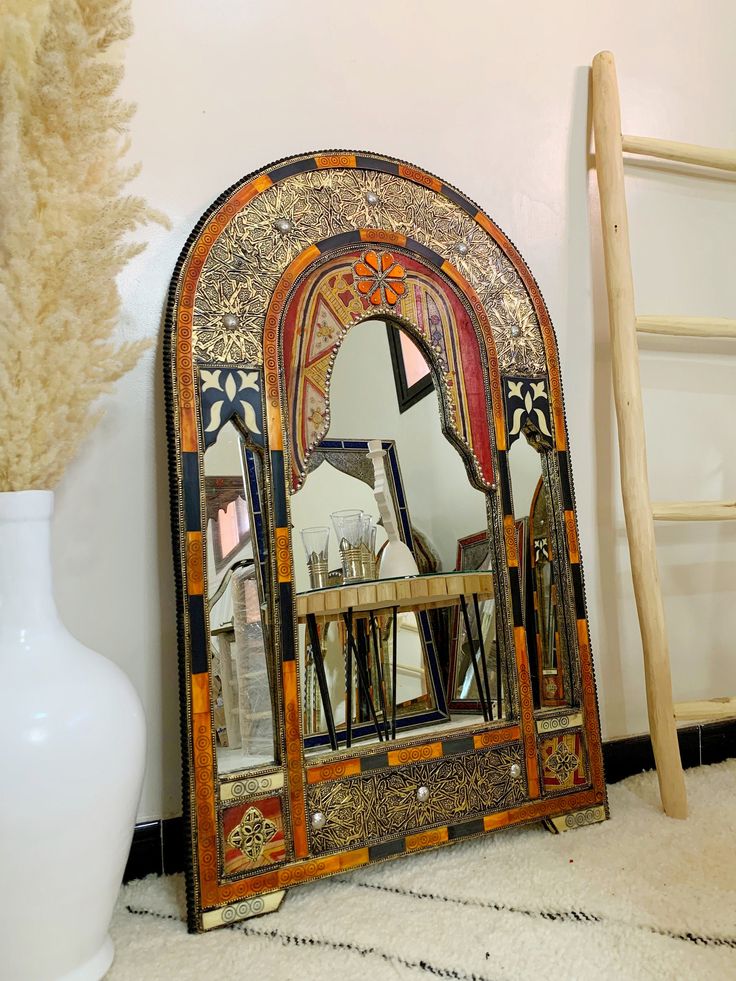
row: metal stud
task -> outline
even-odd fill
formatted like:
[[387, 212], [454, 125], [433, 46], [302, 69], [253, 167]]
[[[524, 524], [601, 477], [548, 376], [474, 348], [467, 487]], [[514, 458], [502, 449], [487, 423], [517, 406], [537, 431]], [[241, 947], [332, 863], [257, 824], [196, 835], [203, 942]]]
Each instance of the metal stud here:
[[517, 763], [513, 763], [510, 767], [510, 774], [512, 778], [518, 778], [521, 774], [521, 766]]
[[517, 337], [520, 335], [521, 331], [519, 326], [515, 324], [511, 326], [511, 334], [513, 337]]
[[313, 829], [318, 830], [324, 827], [326, 823], [326, 816], [322, 811], [317, 811], [312, 814], [311, 820], [311, 824]]
[[456, 251], [462, 256], [466, 256], [469, 250], [467, 243], [461, 241], [456, 245]]
[[365, 200], [367, 204], [372, 205], [376, 205], [379, 200], [378, 195], [373, 191], [368, 190], [365, 195]]
[[288, 219], [284, 218], [279, 218], [274, 223], [274, 228], [282, 234], [288, 233], [292, 228], [292, 223]]
[[417, 788], [416, 796], [418, 801], [423, 803], [429, 799], [429, 788], [425, 786], [421, 786]]
[[227, 329], [232, 329], [236, 328], [239, 324], [239, 319], [237, 315], [231, 313], [227, 313], [222, 316], [222, 322], [223, 326]]

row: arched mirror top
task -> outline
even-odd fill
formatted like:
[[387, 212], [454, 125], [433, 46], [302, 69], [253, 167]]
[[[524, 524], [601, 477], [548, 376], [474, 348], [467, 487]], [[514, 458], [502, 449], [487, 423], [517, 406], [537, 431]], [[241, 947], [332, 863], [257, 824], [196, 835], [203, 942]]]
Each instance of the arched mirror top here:
[[[298, 156], [281, 161], [243, 179], [218, 198], [196, 226], [182, 254], [171, 288], [168, 325], [176, 351], [180, 396], [193, 413], [191, 363], [264, 366], [266, 376], [277, 369], [279, 320], [295, 286], [309, 268], [342, 250], [353, 250], [352, 271], [358, 291], [352, 298], [351, 323], [370, 316], [391, 319], [423, 334], [430, 349], [434, 349], [430, 325], [421, 325], [411, 309], [415, 295], [395, 268], [371, 269], [373, 255], [381, 264], [391, 254], [402, 271], [420, 278], [419, 266], [424, 266], [425, 310], [433, 287], [445, 299], [452, 291], [465, 306], [465, 315], [489, 334], [487, 348], [494, 351], [499, 374], [513, 380], [537, 379], [549, 384], [548, 400], [556, 449], [564, 448], [565, 437], [556, 345], [549, 315], [536, 282], [514, 245], [481, 209], [452, 186], [414, 166], [380, 155], [339, 151]], [[475, 471], [480, 484], [487, 483], [490, 470], [482, 459]], [[303, 459], [294, 460], [296, 483], [303, 477]], [[304, 453], [317, 438], [304, 438]], [[443, 354], [435, 350], [440, 365]]]
[[[406, 248], [380, 242], [381, 233], [373, 232], [374, 244], [343, 248], [312, 264], [297, 280], [281, 313], [280, 352], [284, 372], [282, 400], [286, 408], [285, 431], [290, 443], [293, 489], [297, 490], [305, 478], [310, 455], [328, 431], [330, 418], [329, 401], [330, 380], [337, 354], [350, 327], [380, 317], [406, 330], [423, 352], [435, 379], [447, 436], [460, 448], [473, 483], [485, 490], [495, 482], [489, 419], [496, 419], [503, 430], [503, 413], [499, 385], [492, 386], [489, 379], [498, 377], [495, 347], [487, 318], [479, 322], [464, 293], [440, 267]], [[264, 341], [266, 349], [275, 342], [267, 325]]]

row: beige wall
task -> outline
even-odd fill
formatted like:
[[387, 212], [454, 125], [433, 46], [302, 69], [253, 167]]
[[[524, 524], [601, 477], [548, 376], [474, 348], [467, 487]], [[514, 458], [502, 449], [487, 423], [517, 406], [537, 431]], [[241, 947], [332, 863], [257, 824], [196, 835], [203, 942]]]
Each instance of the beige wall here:
[[[643, 731], [646, 721], [640, 651], [619, 499], [605, 304], [601, 272], [597, 197], [587, 152], [589, 63], [598, 49], [611, 48], [618, 58], [625, 127], [633, 133], [736, 146], [736, 100], [733, 67], [736, 7], [730, 0], [502, 3], [488, 0], [350, 3], [340, 0], [265, 3], [134, 0], [137, 33], [128, 47], [125, 94], [140, 103], [133, 127], [132, 157], [144, 165], [136, 188], [172, 217], [173, 232], [152, 231], [149, 249], [123, 275], [123, 334], [153, 340], [149, 354], [107, 401], [107, 415], [59, 488], [54, 536], [58, 601], [67, 624], [80, 639], [105, 653], [126, 669], [144, 700], [149, 723], [148, 769], [139, 818], [179, 813], [178, 706], [160, 338], [165, 291], [179, 251], [196, 219], [219, 193], [242, 175], [286, 154], [323, 147], [367, 148], [408, 159], [458, 185], [492, 215], [525, 255], [547, 299], [560, 341], [604, 732], [608, 736]], [[734, 181], [687, 180], [675, 166], [653, 170], [632, 163], [627, 171], [639, 311], [736, 316], [734, 224], [736, 197]], [[714, 342], [692, 360], [693, 344], [655, 339], [643, 342], [642, 364], [654, 495], [663, 498], [719, 498], [735, 492], [736, 478], [733, 431], [736, 405], [733, 346]], [[666, 526], [658, 534], [677, 698], [736, 693], [736, 526]]]

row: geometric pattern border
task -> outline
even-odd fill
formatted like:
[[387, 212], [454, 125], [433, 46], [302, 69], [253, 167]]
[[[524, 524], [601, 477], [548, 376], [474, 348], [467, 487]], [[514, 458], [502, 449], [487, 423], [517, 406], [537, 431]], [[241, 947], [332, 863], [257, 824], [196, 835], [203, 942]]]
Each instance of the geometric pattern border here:
[[542, 718], [537, 720], [537, 729], [538, 733], [543, 734], [558, 732], [568, 729], [582, 726], [583, 717], [581, 713], [576, 713], [571, 715], [567, 714]]
[[204, 912], [202, 916], [202, 924], [204, 931], [274, 911], [278, 909], [285, 895], [285, 890], [280, 890], [272, 893], [224, 906], [214, 910]]
[[240, 801], [245, 797], [251, 797], [262, 794], [272, 790], [278, 790], [282, 788], [284, 783], [284, 776], [282, 770], [276, 773], [258, 776], [241, 775], [235, 779], [221, 780], [220, 787], [220, 802]]
[[550, 830], [556, 833], [561, 833], [605, 821], [607, 816], [606, 809], [603, 805], [596, 806], [558, 816], [545, 819], [545, 823]]

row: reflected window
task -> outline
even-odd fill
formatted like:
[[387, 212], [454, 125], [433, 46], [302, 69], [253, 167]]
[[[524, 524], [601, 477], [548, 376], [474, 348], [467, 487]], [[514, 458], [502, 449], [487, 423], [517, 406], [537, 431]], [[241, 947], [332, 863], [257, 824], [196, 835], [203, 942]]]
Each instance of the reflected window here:
[[210, 523], [215, 570], [219, 573], [228, 563], [250, 540], [251, 525], [242, 478], [238, 477], [208, 475], [205, 479], [208, 524]]
[[402, 413], [435, 390], [430, 369], [421, 351], [408, 334], [390, 324], [387, 324], [388, 337], [399, 411]]

